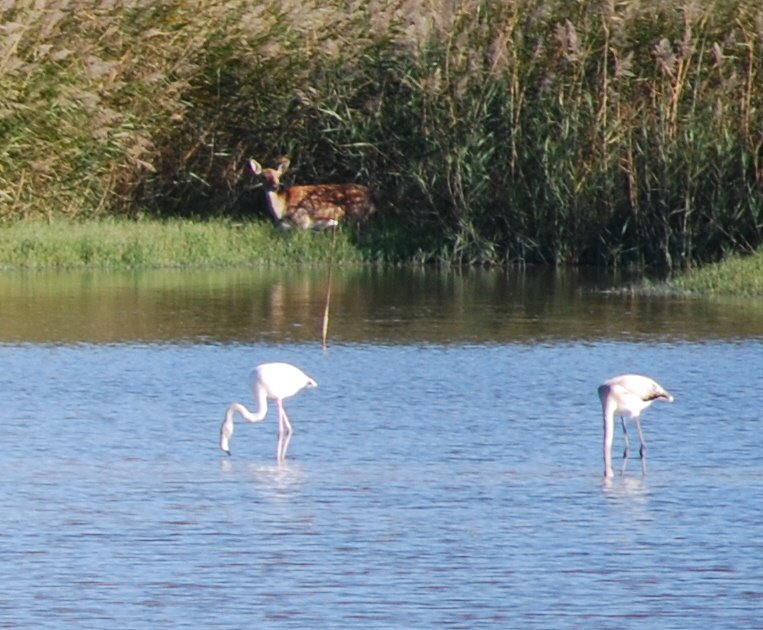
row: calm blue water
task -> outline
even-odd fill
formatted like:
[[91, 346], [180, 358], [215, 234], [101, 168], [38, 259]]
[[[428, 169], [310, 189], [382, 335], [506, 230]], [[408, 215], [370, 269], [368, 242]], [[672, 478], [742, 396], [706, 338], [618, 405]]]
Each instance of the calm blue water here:
[[[763, 599], [763, 465], [760, 461], [763, 335], [690, 339], [662, 319], [663, 332], [631, 341], [619, 335], [568, 334], [546, 341], [496, 339], [447, 343], [408, 339], [337, 341], [324, 351], [318, 343], [274, 339], [264, 330], [262, 340], [228, 341], [123, 339], [117, 343], [79, 341], [7, 342], [0, 346], [0, 515], [0, 627], [124, 627], [423, 628], [436, 627], [759, 628]], [[605, 377], [624, 371], [647, 371], [675, 395], [675, 404], [655, 404], [643, 414], [650, 472], [643, 478], [637, 459], [610, 483], [602, 482], [601, 423], [596, 387]], [[229, 459], [217, 449], [218, 428], [229, 402], [252, 403], [246, 379], [253, 364], [284, 359], [302, 366], [320, 385], [286, 402], [295, 431], [286, 463], [276, 464], [277, 424], [273, 409], [264, 424], [238, 424]], [[396, 307], [403, 322], [417, 319], [401, 302]], [[340, 310], [333, 326], [341, 331], [346, 315]]]

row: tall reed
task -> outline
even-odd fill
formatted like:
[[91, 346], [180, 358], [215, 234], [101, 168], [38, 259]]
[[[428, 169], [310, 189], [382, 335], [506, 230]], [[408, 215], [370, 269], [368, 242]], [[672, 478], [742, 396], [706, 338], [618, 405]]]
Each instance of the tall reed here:
[[761, 89], [763, 10], [754, 0], [688, 0], [576, 3], [559, 0], [219, 0], [150, 2], [146, 0], [29, 0], [0, 8], [0, 27], [6, 38], [0, 53], [0, 219], [146, 213], [164, 216], [240, 216], [266, 212], [244, 166], [250, 154], [265, 162], [287, 153], [292, 159], [292, 177], [299, 182], [357, 180], [374, 186], [382, 209], [372, 227], [359, 233], [359, 244], [382, 245], [411, 258], [490, 264], [509, 260], [683, 266], [758, 247], [763, 236], [763, 93]]

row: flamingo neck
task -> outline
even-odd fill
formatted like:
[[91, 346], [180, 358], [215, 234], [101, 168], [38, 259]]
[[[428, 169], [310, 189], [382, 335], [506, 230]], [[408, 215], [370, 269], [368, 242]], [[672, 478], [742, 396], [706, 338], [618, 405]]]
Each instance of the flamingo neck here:
[[614, 434], [614, 413], [611, 409], [604, 412], [604, 427], [603, 450], [605, 474], [606, 477], [613, 477], [614, 475], [612, 464], [612, 449]]
[[616, 408], [616, 404], [609, 395], [609, 389], [605, 387], [600, 387], [599, 392], [602, 405], [603, 419], [603, 445], [604, 475], [608, 478], [614, 476], [612, 464], [612, 448], [614, 436], [614, 420]]
[[267, 408], [266, 404], [255, 412], [251, 411], [241, 403], [232, 403], [229, 407], [226, 414], [226, 420], [231, 424], [237, 411], [246, 421], [254, 423], [263, 420], [266, 414]]
[[230, 456], [230, 440], [234, 433], [234, 418], [237, 411], [246, 421], [253, 423], [259, 422], [265, 418], [267, 411], [267, 394], [264, 388], [257, 384], [254, 385], [254, 393], [258, 403], [258, 409], [253, 412], [246, 408], [243, 404], [236, 402], [232, 403], [227, 409], [225, 418], [220, 430], [220, 448]]

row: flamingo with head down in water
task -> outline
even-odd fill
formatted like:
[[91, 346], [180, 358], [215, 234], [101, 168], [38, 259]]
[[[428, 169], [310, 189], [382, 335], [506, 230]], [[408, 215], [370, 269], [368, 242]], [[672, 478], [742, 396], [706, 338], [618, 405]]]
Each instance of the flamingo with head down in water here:
[[277, 452], [278, 461], [284, 461], [292, 434], [292, 427], [284, 408], [283, 400], [296, 394], [303, 389], [316, 387], [317, 383], [298, 368], [288, 363], [266, 363], [258, 366], [252, 371], [251, 380], [254, 397], [258, 404], [257, 410], [253, 412], [247, 409], [243, 404], [236, 402], [230, 404], [220, 430], [220, 448], [230, 456], [230, 440], [234, 432], [234, 417], [237, 411], [246, 421], [254, 423], [263, 420], [267, 413], [267, 399], [275, 400], [279, 416], [279, 434]]
[[673, 397], [655, 381], [648, 377], [636, 374], [624, 374], [607, 380], [599, 386], [598, 391], [602, 406], [604, 425], [604, 440], [603, 444], [604, 464], [604, 473], [607, 478], [614, 477], [611, 452], [614, 434], [614, 415], [620, 415], [624, 433], [625, 447], [623, 458], [623, 469], [629, 454], [629, 442], [625, 418], [626, 414], [635, 422], [640, 442], [640, 454], [643, 472], [646, 472], [646, 446], [640, 424], [640, 414], [657, 399], [663, 399], [673, 403]]

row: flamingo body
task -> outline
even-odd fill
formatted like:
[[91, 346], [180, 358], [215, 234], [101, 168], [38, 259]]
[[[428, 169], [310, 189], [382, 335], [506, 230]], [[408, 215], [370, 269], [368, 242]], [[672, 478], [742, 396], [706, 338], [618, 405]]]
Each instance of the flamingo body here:
[[285, 459], [292, 432], [292, 427], [284, 409], [283, 401], [306, 388], [316, 387], [317, 383], [298, 368], [288, 363], [265, 363], [256, 367], [251, 374], [251, 384], [254, 397], [258, 404], [257, 410], [253, 412], [247, 409], [243, 404], [235, 402], [230, 405], [220, 429], [220, 448], [230, 456], [230, 440], [234, 432], [234, 417], [237, 411], [246, 421], [254, 423], [263, 420], [267, 413], [267, 399], [276, 401], [279, 413], [279, 436], [277, 452], [277, 458], [280, 462]]
[[623, 468], [629, 455], [629, 443], [625, 420], [626, 416], [630, 417], [636, 425], [640, 441], [640, 455], [642, 463], [642, 470], [646, 470], [645, 456], [646, 446], [640, 426], [640, 414], [657, 399], [663, 399], [673, 403], [673, 397], [654, 380], [646, 376], [635, 374], [624, 374], [607, 380], [599, 386], [598, 391], [602, 407], [604, 426], [604, 437], [603, 448], [605, 477], [614, 477], [611, 452], [614, 435], [614, 415], [620, 415], [624, 433], [625, 445]]

